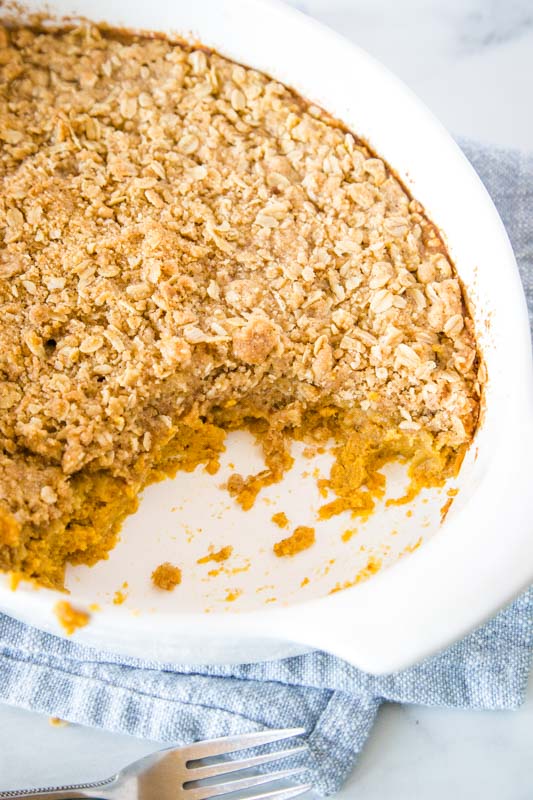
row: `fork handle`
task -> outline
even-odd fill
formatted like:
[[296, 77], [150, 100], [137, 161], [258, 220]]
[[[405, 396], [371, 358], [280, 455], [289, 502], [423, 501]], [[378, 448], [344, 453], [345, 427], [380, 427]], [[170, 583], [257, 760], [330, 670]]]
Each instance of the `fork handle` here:
[[105, 795], [98, 793], [97, 795], [93, 790], [89, 793], [77, 790], [65, 791], [45, 790], [8, 791], [0, 792], [0, 800], [14, 800], [20, 798], [27, 798], [33, 800], [78, 800], [81, 798], [88, 800], [105, 800]]
[[27, 798], [33, 800], [78, 800], [81, 798], [88, 800], [108, 800], [111, 796], [110, 790], [113, 786], [114, 781], [107, 780], [87, 784], [20, 790], [14, 790], [0, 791], [0, 800], [14, 800], [20, 798]]

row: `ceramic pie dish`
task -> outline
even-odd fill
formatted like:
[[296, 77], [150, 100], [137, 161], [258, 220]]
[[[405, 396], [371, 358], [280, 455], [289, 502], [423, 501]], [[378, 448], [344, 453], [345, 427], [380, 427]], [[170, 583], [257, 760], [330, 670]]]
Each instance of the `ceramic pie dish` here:
[[[490, 199], [457, 147], [415, 98], [368, 56], [296, 12], [271, 3], [199, 3], [194, 9], [115, 4], [111, 12], [95, 3], [56, 4], [49, 10], [57, 15], [74, 14], [122, 28], [160, 31], [192, 37], [230, 58], [266, 72], [333, 114], [367, 142], [389, 163], [439, 227], [470, 298], [478, 341], [488, 372], [483, 420], [458, 477], [445, 491], [425, 490], [409, 509], [382, 506], [352, 535], [339, 535], [354, 527], [348, 519], [333, 518], [322, 525], [314, 547], [294, 559], [276, 560], [272, 553], [273, 530], [270, 519], [274, 511], [283, 510], [295, 523], [311, 525], [319, 500], [310, 472], [327, 468], [327, 453], [310, 465], [300, 458], [281, 484], [270, 488], [252, 510], [242, 513], [218, 488], [221, 479], [197, 471], [149, 488], [138, 512], [126, 522], [121, 540], [106, 563], [70, 569], [66, 580], [73, 606], [94, 609], [91, 624], [76, 634], [83, 641], [131, 655], [141, 655], [164, 661], [212, 662], [257, 660], [284, 656], [308, 647], [325, 648], [368, 670], [383, 672], [405, 666], [454, 640], [505, 603], [533, 578], [533, 548], [528, 521], [532, 504], [527, 492], [533, 434], [533, 396], [529, 332], [523, 294], [510, 246]], [[30, 623], [58, 632], [51, 610], [59, 595], [22, 585], [13, 593], [4, 582], [0, 591], [1, 609]], [[169, 559], [181, 565], [184, 577], [180, 590], [168, 595], [153, 589], [146, 580], [148, 570]], [[245, 435], [233, 435], [222, 468], [222, 476], [232, 461], [248, 463], [252, 472], [256, 457]], [[213, 566], [205, 555], [231, 544], [235, 551], [231, 563]], [[402, 484], [402, 474], [393, 468], [388, 477], [390, 491]], [[369, 577], [369, 563], [384, 567], [368, 581], [355, 580], [353, 576]]]

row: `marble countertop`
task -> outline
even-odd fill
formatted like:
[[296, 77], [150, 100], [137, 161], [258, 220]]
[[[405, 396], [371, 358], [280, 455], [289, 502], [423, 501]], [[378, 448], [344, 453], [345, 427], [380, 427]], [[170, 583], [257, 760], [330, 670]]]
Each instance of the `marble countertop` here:
[[[533, 3], [529, 0], [301, 0], [292, 0], [292, 4], [348, 36], [396, 72], [424, 101], [452, 133], [503, 146], [533, 148]], [[477, 712], [388, 705], [382, 708], [372, 736], [339, 800], [412, 800], [419, 797], [437, 799], [482, 797], [486, 800], [530, 800], [533, 796], [533, 683], [531, 679], [526, 705], [517, 712]], [[111, 773], [123, 764], [155, 748], [157, 744], [79, 726], [51, 727], [45, 717], [0, 705], [0, 790], [12, 787], [93, 780]]]

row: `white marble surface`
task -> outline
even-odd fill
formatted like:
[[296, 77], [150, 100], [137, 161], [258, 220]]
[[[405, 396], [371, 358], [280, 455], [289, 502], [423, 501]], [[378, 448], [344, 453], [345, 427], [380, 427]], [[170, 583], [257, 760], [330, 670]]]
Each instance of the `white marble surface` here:
[[533, 148], [533, 3], [529, 0], [292, 0], [291, 4], [326, 23], [366, 49], [405, 81], [452, 132], [499, 145]]
[[[364, 47], [404, 79], [453, 133], [501, 145], [533, 148], [533, 0], [293, 0], [293, 4], [332, 26]], [[478, 712], [391, 706], [382, 708], [373, 734], [339, 800], [414, 800], [418, 798], [438, 800], [478, 798], [485, 800], [531, 800], [533, 796], [533, 679], [525, 706], [517, 712]], [[52, 728], [46, 719], [35, 714], [0, 706], [0, 789], [95, 779], [154, 748], [156, 744], [78, 727]]]

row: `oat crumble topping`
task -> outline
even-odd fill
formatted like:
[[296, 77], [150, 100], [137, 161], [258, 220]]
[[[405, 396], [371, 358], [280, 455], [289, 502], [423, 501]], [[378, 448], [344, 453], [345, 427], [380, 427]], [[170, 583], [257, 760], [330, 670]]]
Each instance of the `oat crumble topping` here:
[[[158, 38], [124, 37], [86, 25], [73, 30], [42, 33], [23, 28], [0, 32], [0, 568], [19, 571], [48, 585], [61, 585], [65, 561], [93, 563], [112, 545], [123, 517], [135, 509], [137, 493], [156, 475], [206, 462], [214, 472], [226, 429], [248, 425], [264, 438], [267, 469], [253, 484], [236, 474], [229, 488], [243, 506], [251, 504], [262, 484], [278, 480], [291, 461], [269, 462], [281, 439], [320, 425], [343, 444], [341, 430], [363, 432], [366, 417], [373, 423], [371, 468], [359, 478], [378, 497], [372, 470], [402, 451], [415, 460], [418, 446], [442, 455], [443, 475], [472, 439], [479, 413], [480, 375], [472, 324], [457, 276], [435, 228], [380, 158], [323, 112], [267, 76], [210, 53]], [[358, 507], [341, 466], [329, 485], [340, 498], [334, 512]], [[380, 440], [390, 443], [374, 460]]]

